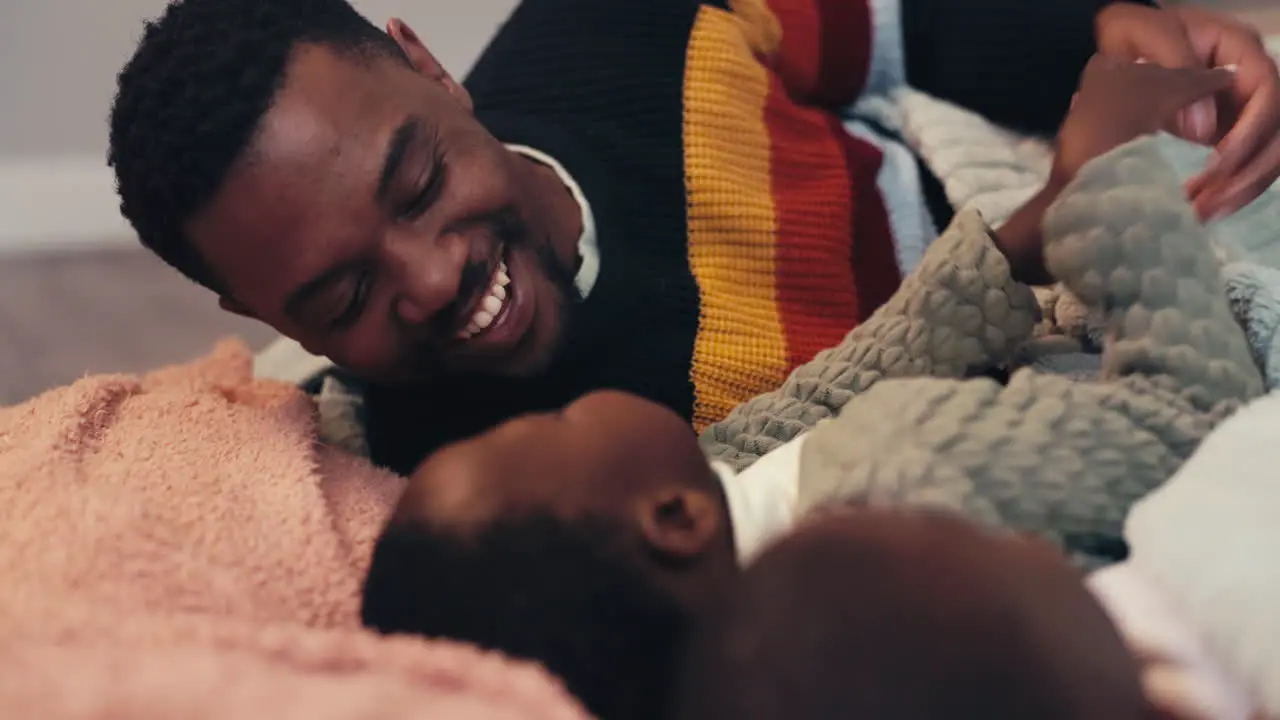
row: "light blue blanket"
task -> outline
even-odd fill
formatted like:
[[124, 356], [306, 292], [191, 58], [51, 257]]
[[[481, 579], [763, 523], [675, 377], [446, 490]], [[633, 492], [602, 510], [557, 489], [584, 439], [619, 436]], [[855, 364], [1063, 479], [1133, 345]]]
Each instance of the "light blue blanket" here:
[[[1276, 332], [1280, 327], [1280, 185], [1240, 212], [1214, 224], [1212, 230], [1226, 260], [1223, 277], [1229, 300], [1249, 339], [1270, 391], [1280, 388], [1280, 338]], [[1164, 153], [1183, 177], [1188, 177], [1203, 166], [1208, 154], [1206, 149], [1171, 138], [1164, 138]]]

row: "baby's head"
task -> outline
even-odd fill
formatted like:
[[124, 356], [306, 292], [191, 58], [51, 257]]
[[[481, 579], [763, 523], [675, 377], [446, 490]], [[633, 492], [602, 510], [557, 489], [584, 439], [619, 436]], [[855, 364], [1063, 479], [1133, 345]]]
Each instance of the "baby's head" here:
[[691, 638], [678, 703], [677, 720], [812, 720], [822, 718], [879, 718], [883, 720], [935, 720], [943, 718], [1036, 718], [1040, 720], [1140, 720], [1151, 718], [1142, 695], [1136, 664], [1102, 608], [1084, 587], [1080, 573], [1047, 543], [992, 533], [956, 517], [941, 514], [876, 511], [850, 512], [811, 520], [767, 550], [741, 575], [733, 591]]
[[690, 616], [710, 601], [738, 572], [724, 495], [687, 422], [659, 405], [623, 393], [599, 391], [559, 411], [516, 418], [487, 433], [442, 449], [416, 470], [392, 520], [377, 546], [364, 593], [364, 623], [383, 632], [406, 632], [459, 639], [546, 664], [597, 715], [608, 720], [664, 717]]

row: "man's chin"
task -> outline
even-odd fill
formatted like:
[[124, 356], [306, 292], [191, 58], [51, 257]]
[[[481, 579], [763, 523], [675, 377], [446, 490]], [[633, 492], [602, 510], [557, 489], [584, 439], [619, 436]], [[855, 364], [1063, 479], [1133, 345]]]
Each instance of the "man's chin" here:
[[485, 358], [459, 358], [446, 364], [441, 375], [451, 381], [464, 382], [469, 379], [503, 379], [516, 381], [535, 378], [545, 373], [552, 363], [551, 353], [542, 354], [533, 349], [524, 351], [518, 350], [500, 360]]

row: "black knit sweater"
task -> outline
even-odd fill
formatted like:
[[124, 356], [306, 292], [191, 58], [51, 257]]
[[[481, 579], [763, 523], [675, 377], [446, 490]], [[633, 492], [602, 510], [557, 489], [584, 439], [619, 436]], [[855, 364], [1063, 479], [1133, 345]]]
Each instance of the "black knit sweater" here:
[[[546, 375], [535, 379], [459, 378], [415, 389], [366, 386], [364, 418], [373, 461], [405, 474], [439, 445], [477, 432], [521, 412], [555, 408], [594, 388], [619, 388], [659, 401], [701, 426], [775, 383], [866, 317], [893, 292], [899, 279], [883, 203], [874, 188], [879, 152], [844, 132], [838, 113], [864, 93], [874, 47], [904, 54], [907, 82], [1020, 130], [1051, 135], [1065, 113], [1082, 67], [1094, 51], [1093, 19], [1106, 0], [901, 0], [900, 24], [882, 22], [890, 0], [654, 0], [638, 5], [617, 0], [524, 0], [501, 29], [466, 80], [479, 119], [500, 141], [537, 148], [558, 160], [586, 193], [596, 225], [602, 268], [593, 290], [574, 317], [564, 353]], [[739, 253], [771, 262], [763, 269], [736, 261]]]

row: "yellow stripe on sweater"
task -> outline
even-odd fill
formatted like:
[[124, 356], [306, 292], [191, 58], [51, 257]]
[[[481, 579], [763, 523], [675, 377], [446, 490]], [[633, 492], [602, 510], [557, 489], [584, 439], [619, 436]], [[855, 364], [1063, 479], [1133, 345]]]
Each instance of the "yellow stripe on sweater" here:
[[700, 318], [691, 371], [695, 391], [694, 426], [699, 431], [722, 418], [740, 402], [781, 383], [786, 373], [786, 343], [775, 295], [775, 210], [771, 193], [769, 132], [765, 122], [765, 106], [770, 89], [769, 75], [755, 56], [749, 38], [762, 41], [761, 33], [749, 33], [742, 19], [729, 12], [704, 6], [697, 15], [688, 50], [684, 88], [684, 140], [690, 265], [701, 295]]

